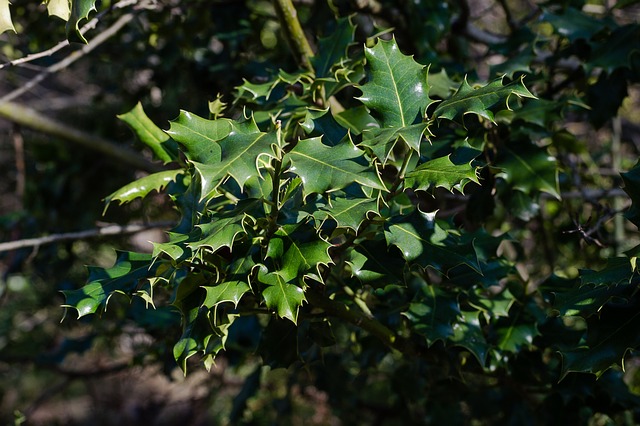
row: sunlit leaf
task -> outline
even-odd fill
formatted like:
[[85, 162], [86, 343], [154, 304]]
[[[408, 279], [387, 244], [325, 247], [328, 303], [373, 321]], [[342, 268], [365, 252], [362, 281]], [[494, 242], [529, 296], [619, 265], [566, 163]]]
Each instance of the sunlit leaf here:
[[157, 158], [165, 163], [175, 161], [178, 157], [176, 145], [164, 131], [158, 127], [149, 119], [140, 102], [133, 109], [124, 114], [118, 115], [118, 118], [125, 122], [136, 134], [142, 143], [149, 147]]
[[9, 0], [0, 0], [0, 34], [8, 30], [15, 31], [11, 17]]
[[139, 198], [143, 198], [154, 190], [160, 192], [170, 183], [175, 181], [183, 174], [183, 170], [179, 169], [174, 169], [156, 173], [146, 176], [128, 184], [114, 192], [105, 198], [105, 210], [113, 201], [117, 201], [121, 204], [127, 203]]
[[378, 113], [381, 117], [382, 127], [404, 127], [413, 124], [424, 111], [431, 101], [428, 96], [429, 92], [424, 66], [417, 63], [412, 58], [401, 53], [395, 40], [388, 41], [379, 40], [374, 47], [365, 49], [365, 55], [370, 71], [370, 80], [360, 87], [363, 93], [360, 99], [364, 105]]
[[450, 191], [457, 190], [462, 194], [466, 185], [471, 182], [479, 183], [477, 169], [470, 164], [455, 164], [451, 161], [450, 156], [446, 156], [431, 160], [422, 164], [412, 171], [407, 174], [405, 182], [407, 187], [419, 190], [426, 190], [430, 187], [442, 187]]

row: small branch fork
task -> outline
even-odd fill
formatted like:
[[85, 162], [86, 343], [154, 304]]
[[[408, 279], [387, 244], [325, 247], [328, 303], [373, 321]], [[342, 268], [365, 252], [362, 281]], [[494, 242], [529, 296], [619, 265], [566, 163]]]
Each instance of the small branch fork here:
[[37, 238], [25, 239], [0, 243], [0, 252], [4, 252], [11, 251], [23, 248], [36, 247], [43, 245], [64, 241], [79, 240], [99, 237], [110, 236], [125, 235], [132, 234], [151, 229], [160, 228], [166, 228], [175, 224], [172, 222], [156, 222], [147, 224], [117, 225], [110, 225], [94, 229], [76, 232], [54, 234]]

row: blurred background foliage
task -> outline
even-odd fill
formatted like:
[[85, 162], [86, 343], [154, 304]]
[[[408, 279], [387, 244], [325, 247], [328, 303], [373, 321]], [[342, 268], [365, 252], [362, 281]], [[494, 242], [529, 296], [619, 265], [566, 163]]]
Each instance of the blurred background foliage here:
[[[61, 290], [79, 288], [86, 280], [85, 264], [111, 266], [115, 257], [114, 248], [148, 250], [147, 240], [161, 241], [163, 233], [154, 229], [140, 235], [64, 242], [0, 253], [0, 421], [4, 424], [212, 424], [413, 424], [425, 418], [432, 424], [638, 424], [640, 358], [629, 357], [625, 371], [613, 368], [597, 381], [592, 375], [573, 374], [559, 382], [535, 352], [523, 351], [512, 360], [508, 376], [492, 379], [470, 373], [452, 378], [456, 367], [404, 360], [381, 349], [381, 343], [346, 329], [332, 337], [350, 350], [326, 350], [322, 363], [298, 364], [286, 369], [264, 367], [250, 352], [260, 344], [253, 319], [238, 319], [226, 351], [209, 374], [199, 370], [183, 378], [171, 355], [180, 317], [167, 308], [143, 316], [144, 303], [117, 299], [100, 318], [63, 320]], [[473, 208], [464, 214], [469, 226], [483, 221], [523, 242], [513, 249], [519, 272], [531, 287], [544, 286], [544, 279], [574, 280], [579, 268], [602, 269], [607, 259], [638, 243], [637, 230], [614, 215], [627, 207], [618, 172], [633, 167], [640, 151], [639, 91], [637, 85], [640, 76], [639, 29], [640, 7], [636, 1], [530, 0], [465, 1], [301, 0], [294, 3], [311, 43], [331, 32], [335, 17], [352, 16], [360, 48], [378, 35], [394, 36], [402, 51], [458, 79], [467, 74], [475, 80], [490, 80], [503, 73], [514, 79], [524, 73], [527, 86], [547, 104], [509, 134], [508, 144], [517, 150], [518, 137], [527, 140], [533, 135], [559, 159], [562, 201], [531, 190], [515, 176], [496, 183], [493, 193], [472, 192]], [[98, 26], [86, 34], [90, 41], [126, 11], [134, 12], [134, 19], [101, 46], [15, 100], [48, 116], [124, 146], [137, 146], [130, 131], [115, 118], [141, 101], [153, 121], [164, 124], [184, 109], [206, 117], [209, 103], [221, 95], [228, 103], [243, 80], [261, 84], [280, 70], [291, 71], [298, 69], [271, 1], [211, 0], [137, 2], [118, 10], [110, 0], [98, 3]], [[0, 119], [0, 242], [93, 228], [102, 222], [135, 223], [175, 220], [175, 214], [162, 196], [102, 214], [102, 199], [141, 173], [65, 140]], [[35, 1], [15, 0], [11, 8], [17, 32], [0, 35], [0, 62], [5, 63], [50, 48], [65, 38], [63, 21], [47, 17], [44, 6]], [[0, 99], [81, 47], [75, 44], [36, 61], [0, 69]], [[454, 195], [445, 195], [439, 208], [460, 208]], [[289, 336], [291, 324], [284, 322], [269, 332]], [[560, 363], [555, 353], [543, 353], [545, 361]], [[538, 377], [539, 388], [521, 386]]]

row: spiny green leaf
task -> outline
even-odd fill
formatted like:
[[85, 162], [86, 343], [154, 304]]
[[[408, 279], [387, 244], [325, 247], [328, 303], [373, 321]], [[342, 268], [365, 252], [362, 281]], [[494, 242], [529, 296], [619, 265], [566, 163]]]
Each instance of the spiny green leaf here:
[[69, 41], [81, 42], [86, 44], [88, 42], [80, 32], [79, 27], [79, 22], [84, 19], [88, 19], [89, 13], [96, 10], [95, 6], [96, 0], [71, 0], [71, 12], [66, 27], [66, 36]]
[[559, 199], [561, 198], [558, 187], [558, 169], [555, 158], [551, 156], [547, 153], [546, 149], [531, 145], [517, 146], [517, 151], [507, 147], [501, 148], [505, 156], [496, 164], [503, 170], [497, 175], [503, 178], [508, 182], [516, 189], [520, 190], [527, 194], [537, 191], [545, 192]]
[[143, 198], [154, 190], [159, 192], [171, 182], [176, 181], [179, 175], [183, 174], [183, 169], [175, 169], [156, 173], [149, 175], [128, 184], [114, 192], [105, 198], [105, 212], [112, 201], [117, 201], [121, 204], [127, 203], [139, 198]]
[[229, 135], [232, 130], [232, 121], [227, 119], [208, 120], [187, 111], [181, 111], [179, 117], [170, 123], [170, 128], [167, 132], [176, 141], [185, 147], [185, 154], [189, 160], [200, 163], [209, 164], [217, 164], [221, 159], [221, 149], [218, 142]]
[[379, 214], [378, 209], [378, 204], [377, 199], [371, 198], [350, 198], [346, 197], [337, 197], [331, 199], [331, 206], [321, 208], [326, 214], [334, 219], [339, 227], [343, 227], [350, 228], [357, 232], [360, 225], [367, 217], [369, 213]]
[[349, 254], [348, 263], [350, 265], [352, 275], [364, 284], [370, 285], [376, 287], [391, 285], [396, 284], [404, 286], [405, 283], [403, 273], [406, 266], [406, 261], [395, 251], [389, 252], [385, 241], [363, 241], [354, 248]]
[[296, 285], [286, 281], [279, 272], [266, 272], [266, 267], [259, 271], [258, 280], [268, 286], [261, 292], [268, 308], [274, 310], [278, 316], [288, 319], [294, 323], [297, 323], [298, 309], [306, 299], [303, 290]]
[[151, 149], [155, 156], [157, 158], [165, 163], [175, 161], [178, 157], [175, 141], [171, 141], [170, 137], [161, 129], [154, 124], [147, 116], [140, 102], [138, 102], [135, 107], [126, 113], [117, 116], [118, 118], [125, 122], [136, 134], [140, 140], [142, 142]]
[[249, 276], [255, 264], [251, 256], [247, 252], [247, 256], [242, 256], [236, 259], [229, 268], [229, 270], [223, 282], [212, 286], [205, 286], [206, 296], [203, 305], [209, 308], [212, 308], [223, 302], [230, 302], [237, 306], [242, 296], [250, 290], [249, 280]]
[[382, 127], [404, 127], [413, 124], [418, 116], [422, 115], [431, 101], [428, 96], [429, 90], [426, 77], [426, 73], [423, 66], [415, 62], [412, 58], [401, 53], [395, 40], [388, 41], [379, 40], [374, 47], [365, 49], [365, 56], [369, 65], [371, 78], [368, 82], [360, 87], [363, 94], [359, 99], [369, 108], [377, 112], [381, 117]]
[[318, 44], [318, 54], [312, 57], [311, 61], [317, 78], [331, 77], [331, 67], [346, 58], [347, 49], [354, 39], [355, 27], [347, 16], [338, 19], [329, 36], [319, 39]]
[[459, 307], [456, 299], [445, 293], [440, 289], [432, 285], [426, 285], [415, 299], [410, 305], [408, 310], [402, 314], [412, 323], [412, 328], [419, 334], [425, 336], [429, 345], [439, 340], [443, 341], [454, 334], [452, 324], [456, 319], [460, 313]]
[[462, 194], [466, 184], [472, 182], [479, 183], [476, 167], [471, 166], [471, 163], [465, 164], [454, 164], [449, 156], [434, 159], [426, 162], [407, 174], [405, 181], [406, 186], [418, 190], [427, 190], [430, 186], [442, 187], [450, 191], [457, 190]]
[[244, 233], [243, 222], [246, 214], [253, 211], [256, 207], [260, 208], [262, 204], [259, 200], [249, 199], [247, 200], [242, 200], [235, 206], [231, 209], [220, 212], [216, 212], [211, 215], [209, 222], [197, 225], [197, 228], [201, 231], [201, 235], [197, 239], [190, 241], [188, 245], [192, 250], [201, 249], [208, 246], [213, 252], [223, 247], [232, 248], [234, 240], [240, 235]]
[[356, 147], [348, 139], [338, 145], [331, 147], [323, 144], [318, 137], [299, 141], [297, 145], [285, 158], [290, 159], [291, 163], [290, 171], [298, 175], [302, 180], [306, 197], [310, 193], [322, 193], [341, 189], [355, 182], [370, 188], [386, 190], [375, 168], [368, 164], [361, 150]]
[[502, 78], [497, 79], [483, 87], [475, 89], [470, 86], [465, 77], [458, 90], [453, 96], [439, 104], [433, 113], [433, 117], [436, 118], [453, 120], [462, 117], [466, 114], [472, 113], [494, 122], [493, 112], [489, 109], [504, 101], [506, 109], [510, 109], [509, 100], [514, 95], [520, 98], [535, 98], [523, 84], [522, 78], [509, 84], [504, 86], [502, 82]]
[[580, 273], [581, 282], [584, 286], [586, 284], [607, 285], [616, 285], [630, 282], [633, 276], [631, 261], [626, 257], [616, 257], [607, 259], [607, 264], [605, 268], [599, 271], [587, 270], [581, 270]]
[[599, 312], [603, 306], [616, 297], [622, 295], [625, 290], [624, 286], [614, 285], [602, 285], [589, 284], [582, 285], [571, 290], [556, 293], [553, 304], [553, 308], [560, 316], [574, 316], [579, 315], [586, 318]]
[[436, 223], [433, 214], [428, 215], [418, 211], [410, 216], [390, 221], [385, 225], [385, 236], [388, 244], [397, 246], [407, 261], [415, 263], [424, 268], [429, 266], [444, 273], [449, 269], [460, 264], [466, 265], [481, 274], [481, 270], [475, 252], [471, 244], [460, 244]]
[[247, 180], [256, 175], [258, 171], [258, 158], [262, 156], [273, 156], [272, 148], [277, 142], [276, 132], [266, 133], [261, 132], [253, 120], [240, 123], [233, 122], [230, 134], [218, 142], [221, 149], [221, 158], [219, 162], [203, 164], [199, 162], [193, 163], [201, 178], [203, 199], [205, 198], [217, 188], [224, 178], [231, 176], [242, 189]]
[[327, 265], [333, 262], [328, 252], [331, 244], [320, 237], [313, 228], [301, 224], [281, 226], [274, 234], [270, 240], [266, 255], [271, 258], [277, 266], [277, 271], [287, 283], [297, 278], [301, 283], [306, 276], [318, 281], [322, 281], [318, 268], [322, 264]]
[[10, 5], [9, 0], [0, 0], [0, 34], [8, 30], [16, 32], [12, 22], [10, 10]]
[[419, 153], [422, 141], [426, 133], [427, 138], [430, 134], [428, 129], [429, 123], [418, 123], [418, 124], [397, 128], [384, 128], [380, 129], [376, 128], [364, 131], [361, 145], [370, 149], [382, 164], [386, 164], [393, 149], [399, 140], [404, 142], [406, 146]]
[[66, 299], [66, 303], [62, 306], [76, 309], [78, 313], [78, 318], [86, 315], [95, 313], [102, 306], [106, 307], [109, 299], [115, 292], [129, 295], [136, 289], [142, 280], [153, 277], [161, 262], [153, 262], [152, 255], [130, 252], [118, 252], [114, 266], [108, 269], [96, 268], [90, 268], [89, 283], [79, 290], [67, 290], [62, 292]]

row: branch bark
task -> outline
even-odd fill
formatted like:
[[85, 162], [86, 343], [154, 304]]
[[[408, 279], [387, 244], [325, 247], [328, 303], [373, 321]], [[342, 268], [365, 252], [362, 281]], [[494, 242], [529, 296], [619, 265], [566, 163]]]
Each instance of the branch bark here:
[[116, 160], [122, 165], [132, 167], [149, 172], [156, 172], [165, 169], [161, 166], [151, 162], [143, 158], [135, 151], [118, 145], [106, 139], [85, 132], [74, 128], [55, 120], [45, 117], [39, 112], [27, 107], [11, 102], [0, 102], [0, 116], [24, 127], [40, 132], [64, 139], [84, 147], [98, 152]]
[[274, 0], [274, 4], [288, 40], [289, 40], [300, 63], [307, 69], [312, 70], [310, 59], [315, 55], [305, 35], [297, 16], [297, 12], [291, 0]]
[[64, 241], [87, 239], [98, 237], [131, 234], [154, 228], [165, 228], [174, 224], [171, 222], [160, 222], [141, 225], [111, 225], [95, 229], [76, 232], [55, 234], [38, 238], [24, 239], [10, 242], [0, 243], [0, 252], [4, 252], [31, 247], [36, 247], [47, 244]]

